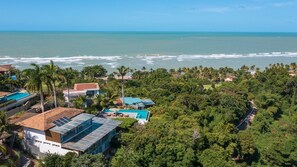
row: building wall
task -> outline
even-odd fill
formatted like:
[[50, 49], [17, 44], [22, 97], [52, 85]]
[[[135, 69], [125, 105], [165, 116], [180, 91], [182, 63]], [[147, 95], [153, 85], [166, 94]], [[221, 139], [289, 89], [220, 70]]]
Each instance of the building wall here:
[[54, 142], [61, 143], [61, 135], [58, 133], [48, 130], [46, 131], [45, 132], [46, 136], [46, 140], [53, 141]]
[[61, 147], [61, 143], [46, 140], [46, 136], [44, 131], [41, 131], [24, 127], [24, 136], [23, 143], [24, 147], [26, 150], [30, 150], [31, 153], [38, 157], [47, 153], [56, 153], [62, 155], [64, 155], [69, 152], [76, 152], [74, 151], [62, 148]]

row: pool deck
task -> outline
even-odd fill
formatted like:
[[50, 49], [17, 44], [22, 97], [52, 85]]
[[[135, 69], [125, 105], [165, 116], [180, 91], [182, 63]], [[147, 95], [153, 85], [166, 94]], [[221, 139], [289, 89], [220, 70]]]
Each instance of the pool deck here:
[[6, 111], [17, 106], [19, 106], [23, 104], [36, 96], [38, 94], [32, 94], [15, 102], [4, 107], [0, 108], [1, 111]]
[[[102, 111], [100, 114], [100, 116], [102, 116], [106, 118], [133, 118], [139, 121], [138, 122], [138, 123], [143, 124], [147, 123], [149, 120], [150, 114], [149, 110], [148, 112], [147, 110], [148, 114], [146, 118], [137, 118], [138, 113], [134, 112], [125, 112], [121, 113], [120, 110], [117, 114], [113, 111], [106, 112]], [[135, 111], [137, 111], [136, 109]]]

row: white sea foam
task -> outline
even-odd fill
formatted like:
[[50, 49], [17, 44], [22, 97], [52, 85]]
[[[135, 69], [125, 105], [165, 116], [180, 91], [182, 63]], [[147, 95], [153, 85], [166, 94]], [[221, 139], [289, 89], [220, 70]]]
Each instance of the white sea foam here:
[[135, 57], [144, 61], [148, 64], [154, 64], [154, 60], [161, 60], [165, 61], [167, 60], [171, 60], [177, 57], [178, 56], [166, 55], [161, 55], [156, 54], [152, 55], [139, 55]]
[[71, 64], [75, 63], [76, 64], [85, 64], [84, 61], [96, 60], [109, 61], [115, 61], [115, 62], [123, 58], [120, 56], [79, 56], [61, 57], [60, 56], [54, 57], [15, 57], [5, 56], [1, 57], [0, 55], [0, 60], [3, 61], [9, 61], [12, 63], [10, 64], [29, 63], [45, 64], [47, 63], [51, 60], [58, 63]]
[[116, 62], [111, 62], [107, 63], [102, 63], [109, 66], [112, 68], [115, 68], [120, 65]]
[[201, 60], [206, 61], [210, 59], [229, 59], [252, 58], [278, 57], [297, 58], [297, 52], [272, 52], [268, 53], [257, 53], [239, 54], [233, 53], [235, 54], [195, 54], [189, 55], [185, 54], [181, 55], [162, 55], [158, 54], [138, 55], [132, 56], [134, 55], [110, 56], [98, 56], [88, 55], [80, 56], [82, 55], [76, 56], [69, 56], [71, 57], [63, 56], [49, 57], [45, 57], [35, 56], [37, 57], [29, 56], [0, 56], [0, 64], [12, 64], [20, 66], [27, 66], [31, 63], [44, 64], [49, 63], [50, 60], [52, 60], [58, 64], [66, 66], [70, 66], [74, 67], [76, 66], [80, 67], [86, 65], [96, 64], [100, 64], [108, 66], [111, 68], [115, 68], [122, 63], [129, 61], [130, 64], [137, 64], [142, 66], [145, 65], [154, 65], [157, 61], [157, 64], [161, 62], [166, 62], [170, 61], [173, 62], [192, 61], [199, 60], [201, 63]]
[[223, 59], [230, 58], [234, 59], [239, 58], [253, 58], [270, 57], [297, 57], [297, 52], [273, 52], [269, 53], [258, 53], [240, 54], [219, 54], [201, 55], [181, 55], [177, 57], [177, 61], [191, 60], [196, 59]]

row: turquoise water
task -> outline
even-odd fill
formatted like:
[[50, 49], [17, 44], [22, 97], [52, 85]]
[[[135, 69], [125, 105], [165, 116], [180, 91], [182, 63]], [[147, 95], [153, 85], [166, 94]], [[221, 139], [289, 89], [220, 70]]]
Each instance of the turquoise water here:
[[[148, 119], [149, 111], [147, 110], [127, 110], [121, 109], [120, 108], [119, 113], [137, 113], [137, 114], [136, 118], [139, 119], [146, 119], [146, 120]], [[105, 109], [104, 112], [115, 112], [113, 111], [108, 110], [110, 109]]]
[[26, 97], [30, 95], [31, 94], [18, 92], [16, 93], [12, 93], [14, 94], [7, 95], [7, 100], [16, 100], [17, 101]]
[[144, 66], [148, 69], [161, 67], [166, 68], [172, 68], [197, 66], [201, 65], [205, 66], [220, 67], [227, 66], [237, 68], [243, 65], [255, 65], [262, 68], [271, 63], [289, 63], [297, 61], [297, 33], [222, 33], [172, 32], [168, 33], [162, 32], [0, 32], [0, 64], [12, 64], [22, 69], [28, 67], [32, 63], [44, 64], [52, 60], [62, 67], [71, 67], [81, 69], [85, 66], [90, 65], [101, 64], [111, 71], [119, 65], [124, 65], [139, 69]]

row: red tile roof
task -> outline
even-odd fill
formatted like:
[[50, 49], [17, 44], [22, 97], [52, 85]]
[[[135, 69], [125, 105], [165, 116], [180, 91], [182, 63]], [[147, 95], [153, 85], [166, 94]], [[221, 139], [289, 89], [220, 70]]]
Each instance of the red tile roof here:
[[44, 131], [49, 129], [55, 126], [55, 124], [53, 124], [53, 122], [63, 117], [66, 117], [70, 119], [75, 116], [80, 114], [84, 111], [83, 110], [72, 108], [66, 108], [60, 107], [53, 109], [39, 114], [25, 120], [18, 123], [17, 124], [25, 127], [35, 129]]
[[74, 85], [74, 90], [79, 91], [81, 91], [89, 89], [99, 89], [99, 84], [97, 83], [79, 83]]
[[0, 65], [0, 72], [4, 72], [9, 71], [12, 69], [12, 65]]

